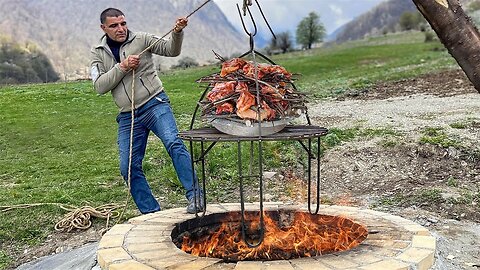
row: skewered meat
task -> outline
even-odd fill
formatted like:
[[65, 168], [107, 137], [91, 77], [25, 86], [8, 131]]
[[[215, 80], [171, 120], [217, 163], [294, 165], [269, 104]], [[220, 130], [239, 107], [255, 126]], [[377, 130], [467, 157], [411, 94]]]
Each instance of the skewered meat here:
[[226, 113], [229, 114], [233, 113], [234, 109], [234, 107], [231, 103], [227, 102], [224, 103], [216, 106], [216, 114], [218, 115]]
[[250, 62], [247, 62], [243, 67], [243, 72], [245, 75], [246, 76], [252, 78], [258, 78], [259, 80], [263, 78], [265, 74], [266, 73], [262, 70], [265, 70], [265, 67], [263, 67], [259, 64], [258, 66], [257, 64], [257, 76], [255, 76], [255, 67], [254, 63]]
[[261, 91], [262, 95], [267, 96], [269, 96], [271, 101], [278, 101], [282, 100], [285, 93], [285, 89], [281, 88], [275, 88], [269, 85], [264, 85], [261, 87]]
[[222, 64], [222, 68], [221, 71], [220, 76], [223, 77], [240, 69], [247, 63], [246, 61], [240, 58], [233, 58], [233, 59], [226, 61]]
[[[258, 120], [258, 112], [259, 108], [258, 108], [255, 96], [249, 92], [247, 83], [241, 82], [236, 86], [236, 92], [240, 92], [240, 96], [237, 101], [236, 107], [237, 109], [236, 113], [239, 117], [243, 119], [247, 119]], [[275, 118], [276, 114], [274, 110], [270, 108], [266, 102], [262, 100], [262, 107], [260, 110], [260, 120], [262, 121], [266, 119], [268, 120], [272, 120]]]
[[271, 73], [277, 75], [281, 75], [285, 76], [286, 79], [290, 80], [292, 75], [292, 74], [288, 72], [285, 68], [277, 65], [269, 65], [271, 66], [267, 66], [264, 70], [261, 70], [266, 73]]
[[[201, 101], [205, 114], [215, 115], [226, 114], [225, 118], [237, 118], [255, 120], [253, 121], [264, 120], [273, 121], [280, 118], [292, 116], [298, 116], [305, 108], [305, 104], [304, 94], [297, 92], [292, 81], [292, 75], [284, 68], [280, 66], [263, 63], [256, 63], [238, 58], [234, 58], [223, 63], [220, 74], [216, 73], [205, 77], [199, 80], [199, 82], [208, 82], [211, 89], [204, 101]], [[257, 88], [259, 92], [257, 98]]]
[[240, 95], [236, 103], [237, 115], [246, 111], [250, 110], [251, 107], [255, 105], [255, 96], [248, 91], [248, 87], [246, 83], [242, 82], [240, 82], [237, 86], [235, 91], [240, 93]]
[[264, 101], [262, 101], [262, 111], [266, 111], [267, 114], [266, 117], [267, 120], [273, 120], [276, 116], [276, 111], [269, 107], [268, 104]]
[[288, 72], [285, 68], [277, 65], [272, 65], [261, 63], [257, 64], [257, 68], [258, 76], [255, 76], [255, 64], [251, 61], [246, 61], [240, 58], [234, 58], [224, 62], [222, 65], [220, 76], [223, 77], [236, 71], [241, 70], [245, 76], [252, 78], [256, 78], [260, 79], [264, 77], [266, 74], [270, 74], [274, 77], [282, 76], [286, 79], [290, 81], [292, 74]]
[[237, 83], [234, 81], [228, 81], [230, 82], [220, 83], [216, 83], [214, 87], [207, 95], [207, 99], [212, 102], [214, 102], [221, 99], [226, 97], [234, 93], [235, 91], [235, 87]]
[[[262, 64], [257, 64], [257, 70], [258, 75], [257, 77], [259, 80], [263, 78], [268, 74], [275, 80], [279, 80], [284, 79], [290, 80], [292, 75], [292, 74], [287, 71], [286, 70], [286, 69], [280, 66], [276, 65], [272, 65], [261, 63]], [[248, 77], [252, 78], [256, 78], [255, 73], [255, 66], [253, 62], [247, 62], [243, 67], [243, 73]]]

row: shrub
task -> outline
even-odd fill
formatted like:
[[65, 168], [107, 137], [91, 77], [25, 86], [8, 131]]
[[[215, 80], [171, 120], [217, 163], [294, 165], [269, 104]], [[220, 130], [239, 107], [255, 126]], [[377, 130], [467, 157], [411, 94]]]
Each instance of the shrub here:
[[194, 59], [190, 57], [184, 57], [180, 59], [177, 65], [173, 65], [172, 68], [173, 69], [178, 68], [187, 69], [187, 68], [199, 66], [198, 62]]

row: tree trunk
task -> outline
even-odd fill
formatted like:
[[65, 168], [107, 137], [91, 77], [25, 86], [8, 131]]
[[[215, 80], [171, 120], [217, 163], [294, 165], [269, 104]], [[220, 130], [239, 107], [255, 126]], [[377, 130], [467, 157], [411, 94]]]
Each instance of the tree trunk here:
[[480, 34], [472, 21], [464, 12], [458, 0], [412, 0], [436, 33], [440, 40], [461, 67], [478, 92], [480, 92]]

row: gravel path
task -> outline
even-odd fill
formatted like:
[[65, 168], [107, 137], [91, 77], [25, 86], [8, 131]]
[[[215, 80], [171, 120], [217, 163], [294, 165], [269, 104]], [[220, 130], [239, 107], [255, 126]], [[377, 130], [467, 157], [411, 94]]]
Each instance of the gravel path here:
[[380, 100], [356, 100], [334, 101], [323, 101], [309, 108], [309, 112], [314, 123], [325, 127], [350, 128], [357, 126], [368, 128], [390, 128], [406, 134], [419, 135], [414, 133], [429, 127], [442, 128], [449, 134], [456, 136], [463, 140], [472, 142], [480, 140], [480, 131], [473, 132], [467, 129], [453, 128], [449, 125], [463, 123], [480, 119], [480, 94], [468, 94], [446, 97], [441, 97], [423, 94], [419, 94], [405, 97], [396, 97]]

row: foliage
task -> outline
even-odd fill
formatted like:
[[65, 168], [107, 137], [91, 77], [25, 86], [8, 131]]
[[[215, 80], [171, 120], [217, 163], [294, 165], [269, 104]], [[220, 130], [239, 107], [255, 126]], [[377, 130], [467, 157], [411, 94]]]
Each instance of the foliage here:
[[293, 45], [292, 39], [290, 34], [287, 30], [287, 32], [282, 32], [276, 35], [276, 38], [272, 37], [271, 43], [270, 44], [270, 48], [273, 49], [277, 49], [281, 50], [282, 53], [286, 53], [292, 49]]
[[11, 257], [6, 254], [5, 252], [0, 250], [0, 269], [4, 269], [5, 268], [13, 261]]
[[480, 1], [478, 0], [473, 0], [475, 1], [471, 1], [467, 6], [466, 10], [469, 12], [474, 12], [478, 10], [480, 10]]
[[296, 33], [296, 37], [297, 43], [301, 45], [305, 49], [311, 49], [313, 44], [317, 42], [322, 41], [325, 34], [325, 28], [323, 24], [319, 21], [320, 17], [314, 12], [312, 12], [300, 22], [297, 27]]
[[426, 23], [424, 17], [417, 11], [413, 11], [415, 12], [405, 12], [401, 15], [399, 20], [399, 24], [402, 30], [422, 30], [424, 26]]
[[32, 83], [45, 82], [53, 82], [58, 80], [59, 78], [58, 74], [54, 71], [53, 67], [46, 55], [45, 55], [37, 49], [30, 46], [21, 47], [20, 45], [5, 41], [0, 44], [0, 84]]
[[192, 58], [187, 56], [180, 59], [176, 65], [172, 65], [171, 69], [179, 68], [184, 69], [198, 66], [199, 65], [197, 61], [196, 60]]
[[425, 34], [425, 42], [432, 42], [434, 40], [435, 36], [434, 32], [430, 31], [426, 31]]

